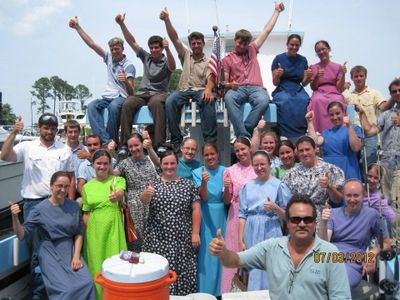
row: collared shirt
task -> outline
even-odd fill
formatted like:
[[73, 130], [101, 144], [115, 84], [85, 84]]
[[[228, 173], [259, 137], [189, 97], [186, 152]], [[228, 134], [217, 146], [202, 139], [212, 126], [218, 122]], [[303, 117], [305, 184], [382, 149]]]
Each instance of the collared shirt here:
[[136, 57], [140, 58], [143, 63], [143, 76], [137, 92], [135, 94], [139, 95], [146, 92], [154, 93], [166, 93], [168, 90], [168, 86], [172, 71], [171, 73], [168, 67], [168, 61], [167, 57], [163, 53], [159, 60], [154, 60], [152, 56], [146, 51], [141, 47]]
[[[329, 299], [351, 299], [350, 289], [345, 268], [343, 264], [331, 261], [327, 261], [327, 253], [338, 253], [338, 248], [332, 244], [322, 240], [316, 237], [312, 248], [303, 258], [295, 270], [288, 248], [289, 236], [283, 236], [285, 237], [269, 239], [254, 246], [246, 251], [238, 253], [240, 259], [243, 263], [246, 269], [257, 269], [266, 270], [268, 275], [269, 288], [269, 294], [272, 299], [306, 299], [310, 300], [314, 299], [318, 300]], [[321, 260], [323, 253], [325, 260]], [[319, 257], [319, 263], [315, 260]]]
[[105, 55], [104, 60], [107, 66], [107, 73], [108, 75], [106, 88], [102, 95], [102, 97], [110, 99], [120, 97], [118, 96], [127, 97], [128, 95], [125, 86], [118, 78], [120, 72], [124, 71], [126, 75], [126, 78], [134, 78], [136, 70], [134, 66], [125, 56], [122, 60], [118, 62], [114, 62], [112, 58], [111, 53], [107, 52]]
[[51, 194], [50, 188], [49, 188], [51, 176], [58, 171], [74, 172], [71, 150], [68, 146], [56, 140], [53, 145], [49, 147], [47, 147], [41, 143], [40, 139], [37, 140], [22, 142], [18, 144], [13, 148], [17, 156], [17, 161], [24, 161], [24, 169], [21, 192], [22, 197], [34, 199], [45, 197]]
[[251, 42], [248, 46], [248, 52], [242, 55], [238, 55], [235, 51], [230, 52], [227, 56], [223, 58], [222, 62], [225, 72], [229, 74], [229, 79], [226, 79], [230, 82], [234, 81], [241, 86], [246, 86], [244, 85], [263, 87], [263, 85], [260, 68], [257, 58], [257, 55], [259, 51], [255, 43]]
[[[383, 95], [378, 91], [373, 89], [366, 86], [364, 90], [360, 92], [354, 90], [350, 93], [344, 93], [345, 100], [347, 104], [357, 104], [361, 106], [365, 112], [368, 120], [372, 124], [376, 124], [379, 113], [380, 112], [379, 107], [385, 100]], [[358, 113], [355, 117], [355, 124], [361, 127]]]
[[186, 91], [190, 89], [194, 91], [205, 89], [207, 83], [207, 79], [210, 74], [208, 70], [208, 66], [209, 60], [204, 55], [200, 60], [195, 60], [192, 52], [185, 48], [183, 51], [182, 55], [179, 55], [179, 58], [183, 67], [182, 73], [179, 81], [178, 88], [181, 91]]
[[79, 143], [78, 146], [73, 149], [67, 145], [70, 149], [71, 151], [73, 164], [74, 168], [76, 182], [77, 180], [78, 172], [80, 164], [86, 160], [84, 159], [82, 159], [77, 156], [77, 152], [81, 150], [83, 150], [88, 151], [86, 146], [83, 145]]
[[[85, 160], [80, 164], [78, 172], [77, 179], [82, 179], [86, 181], [84, 182], [88, 182], [92, 179], [96, 177], [95, 169], [94, 168], [92, 164], [89, 160]], [[112, 158], [112, 168], [115, 168], [117, 162], [115, 158]]]
[[[383, 166], [393, 170], [400, 170], [400, 126], [394, 125], [391, 119], [396, 113], [392, 109], [384, 112], [380, 115], [377, 122], [377, 126], [382, 135], [381, 134], [382, 148], [382, 157], [381, 161]], [[399, 109], [396, 111], [399, 112]]]

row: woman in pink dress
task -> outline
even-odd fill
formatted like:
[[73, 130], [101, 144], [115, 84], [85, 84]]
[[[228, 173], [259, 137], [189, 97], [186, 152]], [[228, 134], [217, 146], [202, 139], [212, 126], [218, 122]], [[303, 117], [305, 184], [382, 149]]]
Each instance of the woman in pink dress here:
[[342, 102], [346, 106], [342, 92], [345, 84], [346, 62], [342, 65], [335, 63], [330, 60], [330, 53], [331, 49], [327, 41], [321, 40], [315, 44], [315, 51], [319, 58], [320, 62], [311, 66], [312, 72], [311, 86], [313, 93], [308, 107], [308, 111], [314, 111], [314, 126], [315, 130], [321, 133], [323, 130], [331, 128], [331, 124], [327, 112], [327, 107], [331, 101], [337, 101]]
[[[251, 163], [251, 144], [249, 139], [245, 137], [238, 137], [234, 143], [234, 149], [238, 162], [225, 170], [223, 175], [224, 181], [224, 200], [225, 204], [230, 205], [228, 213], [226, 228], [226, 237], [225, 237], [227, 248], [233, 251], [239, 251], [239, 239], [238, 241], [239, 223], [238, 213], [239, 207], [239, 192], [244, 184], [246, 184], [249, 180], [257, 178]], [[237, 270], [223, 267], [222, 275], [221, 292], [226, 293], [230, 291], [232, 279]]]

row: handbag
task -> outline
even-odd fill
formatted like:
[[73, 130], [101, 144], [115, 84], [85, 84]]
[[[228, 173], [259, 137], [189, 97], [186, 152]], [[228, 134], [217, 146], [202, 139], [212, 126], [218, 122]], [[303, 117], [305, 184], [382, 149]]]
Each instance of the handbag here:
[[237, 269], [237, 271], [234, 275], [232, 279], [231, 286], [231, 292], [235, 293], [239, 292], [243, 292], [247, 291], [247, 289], [249, 273], [245, 271], [242, 269]]
[[[132, 243], [138, 239], [137, 234], [132, 217], [131, 216], [129, 209], [124, 200], [125, 198], [124, 196], [119, 203], [123, 218], [123, 222], [126, 240], [128, 243]], [[114, 180], [113, 183], [115, 189], [116, 181], [116, 176], [114, 176]]]
[[123, 205], [122, 211], [123, 209], [124, 222], [124, 226], [126, 237], [127, 242], [130, 243], [131, 243], [137, 240], [137, 234], [132, 217], [131, 216], [129, 209], [127, 206], [128, 205]]

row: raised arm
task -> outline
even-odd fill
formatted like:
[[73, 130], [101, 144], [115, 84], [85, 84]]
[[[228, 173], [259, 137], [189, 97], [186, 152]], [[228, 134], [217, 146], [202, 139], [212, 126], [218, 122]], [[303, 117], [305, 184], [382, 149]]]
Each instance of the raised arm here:
[[343, 117], [344, 124], [348, 127], [349, 141], [350, 147], [353, 152], [357, 152], [361, 150], [362, 145], [361, 140], [357, 135], [351, 122], [350, 121], [348, 116], [344, 116], [346, 117]]
[[78, 18], [77, 16], [76, 16], [69, 21], [69, 26], [77, 31], [80, 36], [84, 42], [100, 56], [103, 58], [105, 57], [105, 53], [106, 53], [99, 45], [95, 43], [91, 37], [83, 30], [79, 23]]
[[21, 211], [19, 205], [17, 204], [15, 204], [9, 201], [11, 213], [12, 215], [12, 222], [14, 231], [16, 235], [19, 240], [23, 240], [24, 238], [24, 230], [19, 220], [18, 215]]
[[345, 84], [345, 76], [347, 72], [347, 66], [346, 68], [347, 60], [342, 66], [341, 64], [341, 69], [340, 71], [342, 76], [337, 80], [337, 89], [341, 92], [345, 91], [344, 90]]
[[115, 21], [119, 24], [125, 39], [128, 44], [129, 44], [137, 55], [141, 47], [140, 46], [136, 41], [134, 37], [131, 33], [127, 28], [124, 22], [125, 18], [125, 12], [123, 15], [119, 14], [115, 17]]
[[184, 51], [184, 47], [182, 43], [179, 39], [178, 35], [170, 20], [169, 15], [169, 13], [166, 7], [161, 11], [160, 16], [160, 18], [165, 24], [168, 35], [170, 39], [174, 45], [175, 48], [178, 53], [178, 55], [182, 55]]
[[12, 131], [6, 139], [3, 144], [1, 150], [1, 160], [8, 161], [16, 161], [17, 157], [16, 153], [13, 148], [16, 136], [23, 129], [24, 125], [20, 116], [16, 120], [15, 125]]
[[264, 27], [262, 31], [254, 41], [259, 50], [273, 29], [275, 25], [280, 13], [285, 9], [284, 5], [281, 1], [280, 3], [275, 4], [275, 8], [274, 12], [268, 22]]
[[237, 253], [229, 250], [226, 248], [226, 244], [224, 239], [222, 235], [221, 229], [219, 229], [218, 228], [216, 237], [210, 242], [209, 247], [209, 252], [214, 256], [218, 256], [220, 261], [223, 266], [230, 268], [239, 268], [243, 267], [243, 263], [240, 259]]
[[166, 56], [168, 61], [168, 69], [172, 72], [174, 72], [176, 68], [176, 63], [172, 53], [169, 47], [169, 43], [167, 39], [165, 37], [163, 40], [163, 48], [164, 48], [166, 52]]
[[313, 111], [309, 111], [305, 116], [307, 123], [307, 133], [315, 142], [318, 146], [322, 145], [324, 141], [324, 139], [321, 135], [317, 135], [313, 123]]

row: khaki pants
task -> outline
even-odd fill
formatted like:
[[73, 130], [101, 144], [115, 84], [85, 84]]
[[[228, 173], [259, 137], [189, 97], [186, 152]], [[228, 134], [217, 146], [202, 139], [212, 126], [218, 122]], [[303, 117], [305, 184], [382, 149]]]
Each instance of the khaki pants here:
[[[383, 168], [384, 173], [382, 178], [383, 190], [384, 195], [387, 200], [388, 198], [391, 203], [392, 207], [396, 212], [398, 218], [400, 215], [400, 170], [394, 170]], [[400, 224], [400, 220], [392, 225], [392, 237], [395, 238], [400, 239]], [[399, 223], [399, 225], [397, 228], [397, 223]]]

